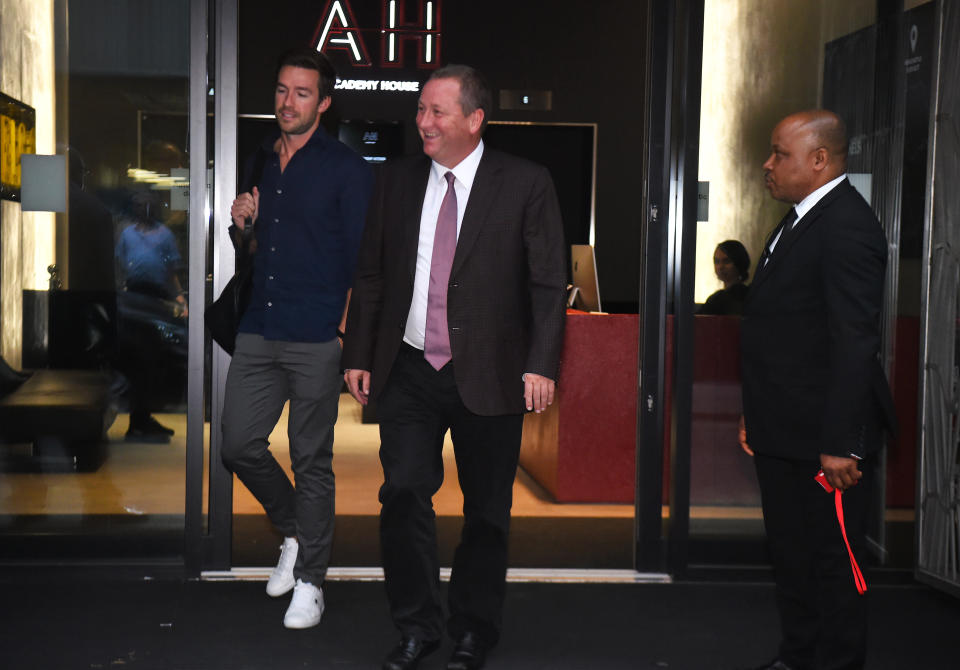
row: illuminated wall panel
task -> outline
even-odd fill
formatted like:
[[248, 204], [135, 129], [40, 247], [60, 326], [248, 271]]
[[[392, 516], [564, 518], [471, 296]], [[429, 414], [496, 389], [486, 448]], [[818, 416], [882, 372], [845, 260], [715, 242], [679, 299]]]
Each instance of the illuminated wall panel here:
[[819, 105], [824, 47], [825, 43], [876, 22], [876, 0], [792, 2], [788, 0], [706, 0], [705, 6], [699, 180], [710, 182], [709, 221], [698, 225], [695, 301], [702, 302], [721, 286], [713, 273], [712, 254], [719, 241], [738, 238], [749, 250], [752, 262], [751, 279], [766, 237], [785, 211], [787, 206], [772, 200], [764, 187], [761, 165], [768, 155], [770, 131], [779, 119], [790, 113]]
[[[0, 0], [0, 91], [29, 105], [36, 110], [36, 152], [42, 154], [55, 154], [53, 19], [53, 0]], [[0, 240], [0, 353], [13, 366], [20, 367], [22, 343], [22, 294], [25, 289], [46, 289], [48, 275], [46, 269], [55, 259], [55, 220], [53, 214], [32, 212], [22, 214], [18, 203], [3, 201]]]

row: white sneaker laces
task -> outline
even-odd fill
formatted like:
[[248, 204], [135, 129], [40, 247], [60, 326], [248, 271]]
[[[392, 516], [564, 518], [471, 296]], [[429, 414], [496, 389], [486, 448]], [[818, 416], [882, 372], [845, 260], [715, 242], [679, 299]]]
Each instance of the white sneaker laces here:
[[298, 553], [298, 545], [295, 539], [287, 538], [280, 547], [281, 553], [278, 563], [273, 572], [273, 576], [277, 577], [281, 577], [286, 573], [291, 573]]

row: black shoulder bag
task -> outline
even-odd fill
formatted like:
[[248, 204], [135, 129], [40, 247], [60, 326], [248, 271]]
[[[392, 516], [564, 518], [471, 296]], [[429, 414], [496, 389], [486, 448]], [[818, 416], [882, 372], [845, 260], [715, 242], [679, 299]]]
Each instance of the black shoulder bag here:
[[[252, 224], [248, 221], [242, 230], [231, 225], [232, 237], [236, 252], [235, 274], [230, 279], [217, 299], [207, 307], [204, 313], [204, 322], [212, 337], [222, 349], [232, 356], [234, 352], [237, 330], [241, 319], [249, 303], [252, 287], [253, 257], [256, 247]], [[265, 160], [265, 151], [258, 148], [247, 189], [240, 192], [246, 192], [259, 183]]]

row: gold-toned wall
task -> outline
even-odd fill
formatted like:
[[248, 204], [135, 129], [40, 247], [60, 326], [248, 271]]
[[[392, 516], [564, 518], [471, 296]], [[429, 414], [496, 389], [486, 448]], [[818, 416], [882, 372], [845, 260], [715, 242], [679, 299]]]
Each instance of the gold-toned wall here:
[[772, 200], [764, 187], [762, 165], [768, 155], [770, 131], [779, 119], [792, 112], [819, 106], [825, 43], [872, 24], [876, 16], [876, 0], [803, 0], [706, 0], [705, 5], [699, 165], [699, 180], [710, 182], [709, 220], [698, 225], [695, 300], [700, 303], [721, 286], [713, 273], [712, 256], [717, 243], [727, 239], [739, 239], [748, 249], [754, 265], [767, 236], [787, 207]]
[[[38, 154], [55, 154], [54, 97], [54, 53], [53, 0], [0, 0], [0, 91], [33, 107], [36, 111], [36, 150]], [[21, 212], [18, 203], [2, 201], [0, 241], [0, 353], [13, 367], [20, 367], [22, 347], [22, 315], [23, 293], [25, 289], [45, 289], [47, 284], [46, 267], [55, 261], [55, 219], [53, 213]]]

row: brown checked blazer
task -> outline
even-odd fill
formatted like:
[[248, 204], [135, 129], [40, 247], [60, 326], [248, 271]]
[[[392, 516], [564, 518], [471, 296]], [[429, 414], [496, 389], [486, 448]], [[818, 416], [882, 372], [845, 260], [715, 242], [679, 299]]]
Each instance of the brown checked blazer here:
[[[516, 414], [524, 411], [522, 374], [529, 371], [556, 380], [563, 337], [566, 286], [564, 234], [554, 186], [546, 168], [485, 146], [463, 217], [448, 288], [448, 321], [455, 377], [464, 405], [478, 415]], [[421, 212], [432, 160], [422, 155], [393, 161], [382, 167], [369, 211], [350, 304], [342, 362], [344, 368], [371, 371], [371, 396], [376, 399], [387, 380], [402, 341], [413, 293]]]

